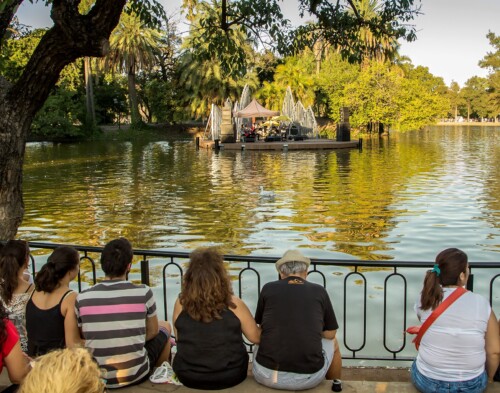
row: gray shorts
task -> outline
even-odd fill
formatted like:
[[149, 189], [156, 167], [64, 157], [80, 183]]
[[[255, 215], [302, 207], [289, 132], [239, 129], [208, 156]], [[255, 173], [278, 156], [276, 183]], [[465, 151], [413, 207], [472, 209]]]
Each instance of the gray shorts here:
[[324, 365], [320, 370], [312, 374], [302, 374], [290, 372], [272, 370], [262, 366], [255, 361], [258, 349], [258, 346], [255, 346], [254, 352], [252, 369], [254, 377], [257, 382], [270, 388], [286, 390], [303, 390], [310, 389], [320, 384], [325, 378], [325, 376], [332, 362], [334, 353], [334, 340], [322, 339], [322, 344], [324, 360]]

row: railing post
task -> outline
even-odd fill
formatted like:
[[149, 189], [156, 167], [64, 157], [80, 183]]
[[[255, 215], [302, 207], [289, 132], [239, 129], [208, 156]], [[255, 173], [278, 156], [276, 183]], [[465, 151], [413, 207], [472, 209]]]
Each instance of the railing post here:
[[141, 274], [141, 283], [146, 285], [150, 286], [149, 271], [149, 262], [146, 258], [146, 256], [145, 255], [143, 260], [141, 260], [141, 268], [140, 266]]
[[196, 140], [195, 144], [196, 142], [196, 149], [198, 150], [200, 146], [200, 137], [196, 137], [195, 142]]

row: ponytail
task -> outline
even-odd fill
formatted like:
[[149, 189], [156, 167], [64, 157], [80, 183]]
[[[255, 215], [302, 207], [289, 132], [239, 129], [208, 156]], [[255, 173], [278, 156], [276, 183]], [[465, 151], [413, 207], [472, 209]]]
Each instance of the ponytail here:
[[9, 240], [0, 250], [0, 294], [3, 301], [7, 306], [12, 299], [13, 292], [14, 292], [18, 285], [18, 280], [19, 270], [23, 268], [29, 256], [29, 248], [27, 242], [20, 240]]
[[456, 248], [449, 248], [442, 251], [437, 255], [435, 264], [432, 270], [429, 270], [426, 274], [420, 300], [422, 310], [434, 309], [440, 304], [443, 299], [443, 293], [442, 286], [459, 285], [460, 274], [465, 273], [467, 269], [468, 259], [467, 255], [462, 251]]
[[441, 302], [443, 298], [443, 292], [440, 283], [438, 270], [435, 269], [427, 271], [424, 281], [424, 285], [421, 294], [421, 299], [420, 301], [422, 310], [427, 310], [429, 309], [434, 310]]
[[47, 260], [46, 264], [42, 266], [41, 270], [37, 274], [34, 281], [36, 290], [48, 293], [50, 293], [58, 287], [62, 278], [64, 278], [67, 273], [77, 267], [79, 263], [79, 255], [77, 250], [71, 247], [64, 246], [56, 248]]

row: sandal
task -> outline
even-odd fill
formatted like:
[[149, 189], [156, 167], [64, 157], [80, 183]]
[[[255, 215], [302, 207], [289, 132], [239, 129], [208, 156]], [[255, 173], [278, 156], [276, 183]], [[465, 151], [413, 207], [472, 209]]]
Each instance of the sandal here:
[[149, 378], [152, 383], [163, 384], [183, 385], [178, 379], [169, 363], [165, 361], [161, 365], [161, 366], [156, 368], [156, 369], [153, 373]]

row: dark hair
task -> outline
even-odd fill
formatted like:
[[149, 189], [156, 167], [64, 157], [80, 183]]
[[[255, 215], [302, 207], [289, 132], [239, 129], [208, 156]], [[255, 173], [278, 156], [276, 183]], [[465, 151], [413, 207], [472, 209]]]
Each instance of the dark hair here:
[[55, 249], [48, 258], [46, 263], [37, 274], [34, 281], [36, 290], [50, 293], [58, 287], [60, 281], [69, 271], [74, 270], [77, 265], [78, 267], [80, 259], [78, 251], [72, 247], [67, 246], [63, 246]]
[[197, 321], [208, 323], [215, 319], [222, 319], [221, 314], [224, 309], [236, 307], [232, 300], [233, 291], [230, 278], [224, 266], [222, 255], [215, 248], [201, 248], [192, 252], [190, 256], [190, 262], [183, 279], [182, 290], [179, 296], [180, 303], [191, 318]]
[[441, 251], [436, 257], [435, 265], [436, 263], [440, 270], [439, 275], [434, 269], [427, 272], [424, 280], [424, 284], [421, 296], [421, 309], [424, 310], [430, 309], [434, 310], [441, 302], [443, 298], [442, 286], [453, 285], [458, 285], [460, 274], [466, 272], [468, 260], [467, 255], [462, 251], [456, 248], [451, 248]]
[[3, 347], [3, 343], [4, 344], [7, 338], [6, 323], [7, 318], [8, 320], [8, 316], [7, 311], [6, 311], [2, 302], [0, 302], [0, 351]]
[[111, 241], [107, 243], [102, 252], [100, 261], [102, 269], [106, 275], [111, 278], [120, 276], [126, 273], [127, 267], [132, 261], [133, 257], [133, 252], [131, 244], [127, 239], [122, 237]]
[[27, 258], [29, 258], [29, 246], [27, 242], [22, 240], [9, 240], [0, 250], [0, 293], [5, 304], [9, 304], [12, 298], [12, 295], [18, 284], [18, 274], [20, 269], [25, 265]]

